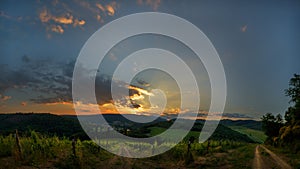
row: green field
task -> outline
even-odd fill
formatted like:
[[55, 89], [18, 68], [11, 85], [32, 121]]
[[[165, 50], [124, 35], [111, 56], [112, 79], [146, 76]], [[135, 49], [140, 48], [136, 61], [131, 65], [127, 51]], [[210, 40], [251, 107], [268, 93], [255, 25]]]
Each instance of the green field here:
[[[41, 135], [35, 132], [31, 132], [31, 136], [19, 138], [21, 150], [19, 152], [15, 137], [13, 135], [5, 136], [0, 136], [0, 168], [54, 168], [63, 169], [82, 168], [86, 169], [99, 168], [132, 168], [136, 169], [147, 168], [197, 168], [201, 166], [201, 168], [218, 168], [222, 167], [229, 168], [251, 168], [255, 144], [245, 143], [246, 142], [222, 141], [213, 141], [202, 143], [193, 143], [189, 152], [187, 149], [187, 143], [183, 142], [180, 143], [170, 150], [162, 154], [153, 157], [140, 159], [132, 159], [114, 155], [99, 147], [93, 141], [83, 141], [77, 140], [75, 146], [75, 155], [72, 146], [72, 141], [66, 138], [50, 137]], [[140, 145], [140, 143], [129, 143], [134, 145]], [[156, 132], [160, 129], [154, 129], [153, 132]]]
[[267, 136], [265, 135], [263, 131], [256, 130], [240, 126], [231, 126], [230, 128], [243, 134], [246, 134], [248, 137], [257, 142], [262, 143], [266, 140]]

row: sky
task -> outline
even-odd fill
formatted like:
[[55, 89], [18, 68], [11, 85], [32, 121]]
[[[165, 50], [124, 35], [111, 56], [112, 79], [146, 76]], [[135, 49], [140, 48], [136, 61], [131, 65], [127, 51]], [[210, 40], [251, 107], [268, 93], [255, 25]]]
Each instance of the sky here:
[[[289, 105], [289, 98], [285, 96], [284, 89], [288, 88], [289, 79], [296, 73], [300, 74], [300, 1], [238, 1], [233, 0], [225, 1], [204, 0], [194, 1], [163, 0], [101, 1], [83, 1], [75, 0], [67, 1], [53, 0], [43, 1], [39, 0], [25, 1], [10, 1], [0, 1], [0, 113], [31, 112], [39, 112], [59, 114], [75, 114], [72, 99], [72, 78], [74, 65], [81, 49], [91, 35], [106, 24], [121, 17], [131, 14], [143, 12], [162, 12], [178, 16], [192, 23], [205, 33], [216, 49], [223, 64], [227, 83], [227, 99], [223, 118], [252, 119], [259, 119], [264, 113], [283, 114]], [[114, 113], [118, 110], [122, 113], [129, 113], [151, 115], [151, 106], [149, 102], [154, 94], [154, 89], [161, 89], [165, 94], [155, 93], [168, 99], [163, 114], [172, 115], [178, 113], [180, 109], [180, 92], [175, 80], [167, 73], [157, 70], [151, 69], [141, 72], [128, 84], [112, 77], [117, 66], [129, 55], [138, 50], [153, 47], [169, 50], [176, 54], [190, 66], [197, 80], [201, 97], [200, 110], [200, 116], [205, 116], [210, 104], [210, 85], [208, 75], [202, 63], [189, 48], [180, 42], [169, 37], [148, 34], [131, 37], [114, 46], [107, 54], [99, 67], [95, 83], [96, 87], [95, 91], [99, 107], [102, 113]], [[128, 96], [120, 96], [114, 101], [110, 95], [111, 84], [130, 91]], [[92, 109], [86, 104], [86, 113], [99, 113]], [[189, 109], [184, 109], [182, 113], [189, 113]]]

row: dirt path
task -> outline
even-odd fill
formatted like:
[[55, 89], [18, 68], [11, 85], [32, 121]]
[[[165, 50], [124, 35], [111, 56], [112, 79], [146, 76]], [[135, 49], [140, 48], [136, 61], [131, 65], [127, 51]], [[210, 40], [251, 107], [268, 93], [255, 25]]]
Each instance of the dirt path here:
[[275, 160], [278, 165], [279, 166], [284, 169], [292, 169], [292, 167], [284, 161], [274, 153], [262, 145], [260, 146], [269, 154], [270, 154], [271, 157]]
[[[266, 146], [261, 145], [257, 145], [255, 151], [255, 156], [253, 162], [253, 168], [256, 169], [274, 168], [274, 164], [275, 165], [277, 169], [277, 167], [284, 169], [292, 169], [292, 167], [284, 161], [274, 153], [265, 147]], [[264, 150], [265, 152], [269, 154], [269, 156], [262, 156], [260, 150], [259, 150], [260, 148]]]
[[253, 169], [262, 169], [262, 161], [261, 156], [259, 150], [259, 146], [260, 145], [256, 146], [255, 152], [255, 156], [253, 162]]

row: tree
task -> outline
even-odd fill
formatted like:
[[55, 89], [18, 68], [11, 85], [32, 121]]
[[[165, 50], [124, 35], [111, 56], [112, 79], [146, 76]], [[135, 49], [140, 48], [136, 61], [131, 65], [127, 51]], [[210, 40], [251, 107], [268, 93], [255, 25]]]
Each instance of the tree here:
[[285, 90], [285, 94], [291, 98], [289, 102], [294, 104], [293, 106], [289, 107], [285, 114], [285, 119], [287, 122], [287, 124], [294, 124], [299, 123], [300, 119], [300, 75], [294, 74], [294, 77], [290, 79], [289, 86], [289, 88]]
[[269, 138], [276, 137], [279, 135], [279, 131], [280, 129], [283, 125], [283, 120], [281, 115], [279, 113], [276, 117], [270, 113], [268, 113], [262, 117], [262, 127], [265, 132], [265, 133]]
[[293, 103], [292, 104], [285, 113], [285, 124], [280, 115], [275, 116], [270, 113], [268, 113], [262, 117], [262, 123], [265, 133], [268, 137], [267, 142], [271, 143], [274, 145], [278, 145], [288, 147], [294, 152], [300, 151], [300, 75], [294, 74], [294, 77], [291, 78], [289, 84], [289, 88], [285, 90], [286, 96], [290, 97], [289, 103]]

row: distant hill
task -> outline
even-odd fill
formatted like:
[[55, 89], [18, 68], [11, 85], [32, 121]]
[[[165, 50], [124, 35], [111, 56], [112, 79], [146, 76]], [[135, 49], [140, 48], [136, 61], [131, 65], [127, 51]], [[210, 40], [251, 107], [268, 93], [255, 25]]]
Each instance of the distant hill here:
[[19, 129], [17, 130], [22, 134], [26, 134], [27, 131], [33, 130], [44, 134], [61, 136], [65, 136], [69, 137], [77, 133], [79, 133], [83, 132], [83, 131], [77, 119], [75, 118], [67, 118], [63, 116], [60, 116], [47, 113], [17, 113], [15, 114], [0, 114], [0, 134], [5, 135], [7, 135], [15, 132], [15, 129]]
[[[22, 134], [26, 134], [27, 131], [33, 130], [44, 134], [71, 137], [76, 137], [84, 139], [88, 139], [80, 125], [77, 116], [71, 115], [64, 115], [60, 116], [47, 113], [17, 113], [15, 114], [0, 114], [0, 134], [4, 135], [13, 134], [16, 128]], [[163, 118], [158, 118], [154, 121], [149, 123], [135, 123], [127, 119], [123, 116], [119, 114], [105, 114], [104, 116], [108, 123], [113, 126], [117, 128], [126, 128], [131, 130], [131, 136], [138, 137], [149, 137], [153, 133], [153, 129], [163, 131], [172, 125], [172, 121], [168, 121]], [[216, 130], [212, 135], [211, 139], [218, 140], [225, 140], [223, 139], [239, 141], [252, 142], [254, 141], [248, 137], [248, 136], [242, 133], [232, 130], [229, 126], [237, 126], [248, 127], [252, 129], [260, 129], [260, 122], [250, 120], [242, 121], [222, 120]], [[203, 126], [204, 121], [197, 121], [192, 129], [192, 134], [197, 137]], [[97, 122], [97, 115], [90, 115], [88, 116], [82, 116], [83, 120], [88, 122], [92, 124]], [[147, 118], [147, 116], [143, 116], [131, 115], [132, 117], [139, 118]]]
[[[247, 135], [234, 130], [221, 124], [220, 123], [210, 138], [212, 140], [224, 140], [239, 141], [252, 143], [256, 142], [247, 136]], [[133, 136], [137, 137], [136, 132], [140, 136], [145, 136], [143, 137], [157, 135], [169, 128], [173, 123], [173, 121], [163, 121], [165, 122], [160, 122], [153, 124], [147, 125], [141, 128], [135, 129], [133, 132]], [[204, 123], [202, 122], [196, 122], [190, 132], [186, 137], [186, 140], [187, 138], [192, 136], [199, 139], [199, 135], [202, 129]], [[180, 128], [176, 129], [179, 133]]]
[[235, 126], [244, 127], [251, 129], [258, 130], [262, 130], [262, 123], [261, 121], [249, 120], [222, 120], [220, 123], [226, 126], [230, 126], [231, 127]]

